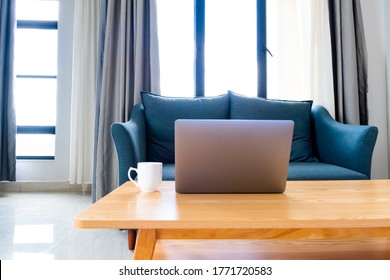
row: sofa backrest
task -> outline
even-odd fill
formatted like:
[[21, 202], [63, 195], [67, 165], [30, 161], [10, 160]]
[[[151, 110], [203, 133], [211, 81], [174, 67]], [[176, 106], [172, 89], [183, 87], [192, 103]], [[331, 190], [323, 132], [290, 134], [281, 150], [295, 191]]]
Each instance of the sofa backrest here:
[[145, 111], [147, 151], [147, 160], [152, 161], [157, 161], [165, 163], [174, 163], [174, 122], [178, 119], [229, 119], [229, 95], [224, 95], [213, 97], [191, 98], [166, 97], [146, 92], [141, 92], [141, 95]]
[[272, 100], [254, 97], [248, 97], [230, 92], [228, 94], [212, 97], [187, 98], [162, 96], [147, 92], [141, 92], [145, 112], [146, 128], [147, 154], [147, 160], [152, 161], [159, 161], [165, 163], [174, 163], [174, 122], [178, 119], [254, 119], [277, 120], [293, 120], [295, 125], [294, 129], [292, 147], [290, 161], [314, 161], [315, 159], [312, 155], [311, 126], [311, 111], [312, 101], [292, 101]]
[[311, 113], [312, 101], [294, 101], [276, 100], [253, 97], [249, 97], [229, 92], [230, 98], [230, 119], [248, 119], [271, 120], [290, 120], [294, 121], [294, 129], [290, 161], [294, 162], [301, 161], [311, 161], [315, 160], [312, 155]]

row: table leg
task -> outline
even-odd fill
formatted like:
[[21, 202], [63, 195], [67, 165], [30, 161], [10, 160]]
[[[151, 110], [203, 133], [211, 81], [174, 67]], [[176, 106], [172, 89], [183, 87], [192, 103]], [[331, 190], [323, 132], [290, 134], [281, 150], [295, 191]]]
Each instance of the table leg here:
[[135, 229], [129, 229], [128, 232], [128, 249], [132, 251], [135, 249], [135, 245], [137, 236], [137, 230]]
[[133, 257], [134, 260], [151, 260], [153, 257], [153, 255], [157, 239], [157, 230], [155, 229], [139, 229], [138, 231], [138, 235], [136, 240], [135, 249]]

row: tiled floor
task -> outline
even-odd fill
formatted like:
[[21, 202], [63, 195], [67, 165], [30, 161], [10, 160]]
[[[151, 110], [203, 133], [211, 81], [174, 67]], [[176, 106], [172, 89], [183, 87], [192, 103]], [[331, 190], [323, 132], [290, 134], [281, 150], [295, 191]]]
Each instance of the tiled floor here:
[[127, 248], [127, 232], [118, 230], [77, 229], [73, 227], [73, 217], [91, 204], [90, 194], [85, 194], [74, 192], [56, 192], [52, 193], [30, 192], [15, 193], [7, 192], [0, 192], [0, 260], [27, 259], [84, 260], [119, 260], [132, 258], [132, 253]]

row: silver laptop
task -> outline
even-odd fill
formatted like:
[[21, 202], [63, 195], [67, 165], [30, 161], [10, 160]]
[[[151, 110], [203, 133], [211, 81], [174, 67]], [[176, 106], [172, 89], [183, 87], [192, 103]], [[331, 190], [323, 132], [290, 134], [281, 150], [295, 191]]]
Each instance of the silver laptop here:
[[176, 192], [181, 193], [281, 193], [285, 191], [294, 125], [293, 121], [255, 120], [176, 120], [175, 125], [175, 180]]

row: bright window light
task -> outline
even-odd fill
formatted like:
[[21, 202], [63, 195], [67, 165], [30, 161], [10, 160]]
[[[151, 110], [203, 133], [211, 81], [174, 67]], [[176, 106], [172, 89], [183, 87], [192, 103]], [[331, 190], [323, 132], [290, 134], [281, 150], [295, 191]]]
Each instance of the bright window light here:
[[57, 30], [35, 29], [17, 29], [15, 39], [15, 72], [19, 75], [57, 75], [57, 40], [58, 42], [57, 34], [58, 34]]
[[223, 94], [230, 90], [243, 94], [253, 96], [257, 96], [257, 43], [256, 28], [257, 24], [256, 19], [256, 0], [247, 0], [243, 1], [231, 0], [215, 0], [211, 1], [206, 1], [205, 12], [206, 17], [205, 22], [206, 31], [205, 44], [205, 96], [211, 96]]
[[16, 115], [18, 125], [35, 125], [40, 126], [44, 125], [51, 126], [55, 126], [56, 122], [56, 98], [57, 84], [56, 79], [49, 79], [41, 78], [37, 79], [27, 78], [17, 78], [17, 82], [15, 85], [15, 102], [18, 106], [17, 107], [18, 112], [22, 112]]
[[194, 36], [193, 32], [194, 28], [194, 4], [193, 0], [157, 0], [158, 17], [158, 21], [160, 72], [160, 86], [162, 95], [171, 96], [194, 96]]
[[16, 0], [16, 18], [20, 20], [37, 20], [54, 21], [58, 21], [59, 1], [39, 0]]
[[[257, 92], [257, 43], [256, 28], [257, 24], [256, 17], [256, 0], [214, 0], [205, 2], [205, 82], [205, 96], [211, 96], [226, 94], [229, 89], [242, 94], [256, 96]], [[195, 92], [194, 85], [194, 45], [194, 1], [186, 0], [159, 0], [157, 8], [160, 58], [160, 72], [161, 94], [169, 96], [194, 96]]]
[[16, 155], [26, 157], [55, 157], [55, 135], [51, 134], [17, 134], [16, 139], [17, 144], [16, 147]]

